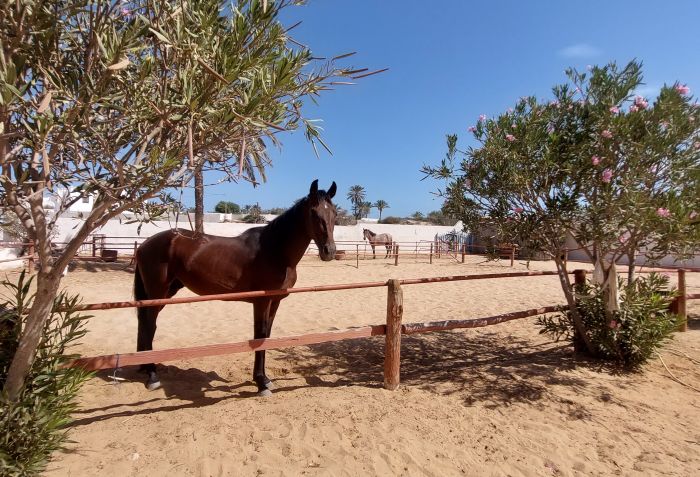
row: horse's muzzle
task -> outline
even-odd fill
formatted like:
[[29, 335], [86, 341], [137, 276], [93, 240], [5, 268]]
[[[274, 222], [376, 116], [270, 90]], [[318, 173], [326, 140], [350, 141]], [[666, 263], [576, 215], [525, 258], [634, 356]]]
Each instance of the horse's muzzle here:
[[326, 244], [319, 247], [319, 255], [322, 261], [330, 261], [334, 259], [336, 250], [336, 247], [334, 243]]

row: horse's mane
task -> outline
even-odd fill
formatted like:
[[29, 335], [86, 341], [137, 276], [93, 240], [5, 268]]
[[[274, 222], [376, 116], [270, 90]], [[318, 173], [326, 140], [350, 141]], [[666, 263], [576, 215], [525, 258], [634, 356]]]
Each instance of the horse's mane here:
[[[274, 219], [265, 227], [265, 231], [269, 231], [276, 234], [289, 229], [295, 227], [297, 216], [308, 201], [310, 197], [306, 196], [295, 201], [293, 205], [283, 213]], [[333, 203], [325, 190], [319, 190], [317, 194], [318, 201], [326, 200], [330, 203]]]
[[378, 235], [369, 229], [362, 229], [365, 230], [371, 235], [369, 236], [376, 237], [374, 236]]

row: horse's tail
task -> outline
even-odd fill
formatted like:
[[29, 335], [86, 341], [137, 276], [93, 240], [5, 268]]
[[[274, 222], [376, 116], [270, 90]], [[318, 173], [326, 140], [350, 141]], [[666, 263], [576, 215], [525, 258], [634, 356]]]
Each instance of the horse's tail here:
[[[135, 266], [134, 277], [134, 286], [133, 291], [135, 300], [143, 300], [148, 299], [148, 297], [141, 274], [139, 269], [138, 262]], [[145, 314], [148, 308], [142, 307], [137, 307], [137, 316], [140, 318], [147, 316]]]

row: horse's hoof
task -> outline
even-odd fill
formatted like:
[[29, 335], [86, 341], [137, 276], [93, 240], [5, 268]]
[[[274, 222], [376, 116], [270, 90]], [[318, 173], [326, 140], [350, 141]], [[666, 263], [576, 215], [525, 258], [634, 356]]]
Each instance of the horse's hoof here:
[[275, 389], [276, 389], [276, 387], [274, 383], [270, 380], [269, 380], [264, 383], [266, 389], [271, 391]]
[[151, 381], [147, 382], [146, 386], [149, 391], [153, 391], [158, 389], [161, 387], [161, 383], [158, 379], [157, 381]]
[[270, 397], [273, 395], [272, 391], [268, 388], [258, 391], [258, 396], [261, 397]]

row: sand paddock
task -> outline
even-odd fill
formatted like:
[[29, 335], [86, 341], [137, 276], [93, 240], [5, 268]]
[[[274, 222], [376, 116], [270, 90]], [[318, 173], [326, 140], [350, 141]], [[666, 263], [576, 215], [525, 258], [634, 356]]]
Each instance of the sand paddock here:
[[[135, 369], [124, 369], [116, 375], [127, 380], [114, 384], [104, 371], [85, 385], [70, 436], [75, 441], [66, 452], [57, 454], [48, 471], [49, 476], [124, 475], [246, 476], [251, 475], [694, 475], [700, 471], [700, 393], [673, 381], [657, 358], [642, 373], [626, 374], [574, 356], [570, 348], [542, 336], [531, 318], [480, 329], [434, 333], [404, 337], [402, 349], [402, 384], [397, 392], [382, 390], [383, 336], [267, 352], [267, 370], [277, 387], [273, 398], [257, 398], [252, 380], [252, 353], [167, 363], [159, 367], [163, 389], [148, 393]], [[552, 276], [404, 286], [404, 322], [477, 317], [559, 303], [564, 300], [556, 277]], [[273, 330], [273, 337], [384, 323], [386, 310], [386, 288], [290, 295], [281, 305]], [[252, 306], [241, 303], [210, 302], [166, 307], [160, 315], [154, 346], [158, 349], [245, 340], [252, 337]], [[359, 270], [349, 261], [324, 263], [306, 258], [298, 268], [298, 286], [432, 276], [510, 271], [506, 261], [485, 263], [482, 258], [470, 256], [465, 264], [443, 259], [432, 265], [407, 258], [397, 267], [384, 260], [361, 262]], [[85, 355], [134, 351], [136, 324], [134, 309], [95, 312], [79, 351]], [[69, 274], [63, 282], [67, 289], [83, 294], [85, 302], [123, 300], [131, 297], [132, 274], [98, 265], [87, 265]], [[700, 388], [700, 301], [690, 302], [691, 331], [677, 336], [662, 356], [671, 371], [689, 385]], [[700, 291], [700, 274], [688, 274], [689, 294]], [[530, 269], [552, 270], [551, 263], [533, 262]], [[514, 270], [526, 270], [520, 262]]]

